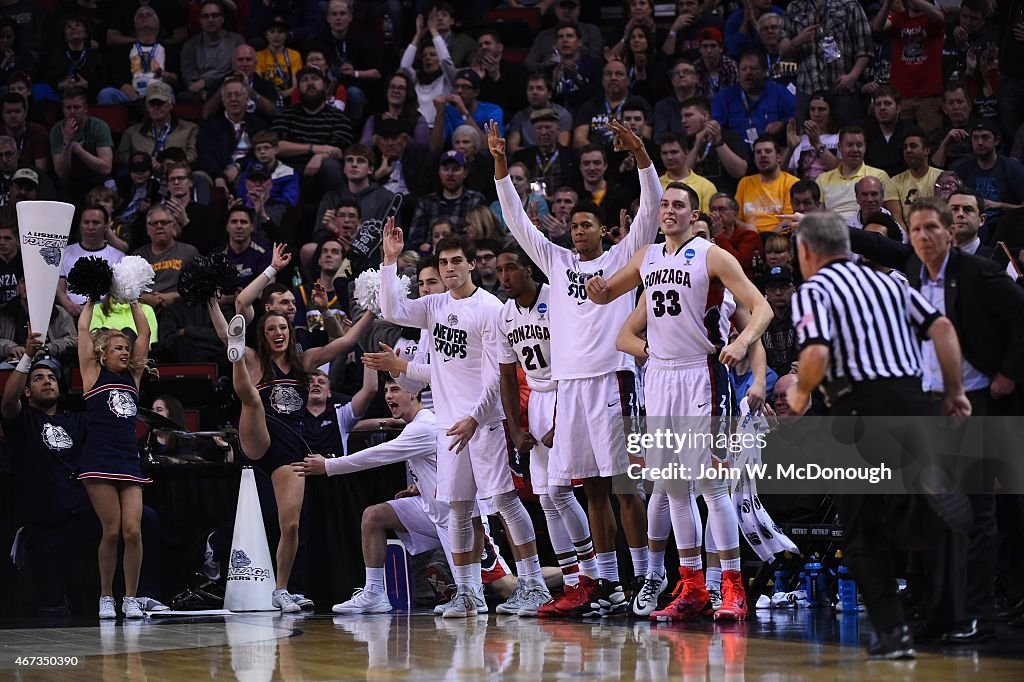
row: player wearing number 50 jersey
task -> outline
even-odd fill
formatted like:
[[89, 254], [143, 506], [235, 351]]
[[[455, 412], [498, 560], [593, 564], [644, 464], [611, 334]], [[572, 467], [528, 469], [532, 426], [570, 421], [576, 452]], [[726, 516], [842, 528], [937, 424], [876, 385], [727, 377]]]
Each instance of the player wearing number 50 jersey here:
[[[517, 242], [550, 280], [551, 372], [557, 383], [557, 415], [550, 469], [560, 478], [581, 478], [588, 497], [590, 523], [599, 566], [598, 584], [581, 579], [581, 588], [591, 593], [590, 603], [597, 607], [575, 611], [580, 615], [619, 613], [628, 608], [619, 578], [615, 549], [616, 526], [609, 498], [613, 476], [623, 483], [616, 490], [625, 534], [634, 564], [634, 585], [640, 586], [647, 569], [646, 512], [634, 485], [625, 476], [629, 467], [624, 422], [638, 411], [633, 375], [634, 361], [614, 347], [614, 334], [634, 308], [631, 301], [624, 299], [602, 308], [587, 299], [586, 281], [595, 276], [607, 276], [625, 266], [631, 256], [657, 236], [656, 207], [662, 192], [660, 181], [641, 139], [617, 121], [611, 119], [607, 125], [615, 134], [615, 149], [634, 153], [641, 187], [640, 207], [627, 236], [607, 251], [603, 250], [604, 216], [599, 206], [577, 205], [571, 217], [571, 237], [575, 251], [554, 244], [530, 222], [508, 174], [505, 144], [493, 122], [487, 126], [488, 144], [495, 162], [495, 182], [503, 216]], [[572, 537], [577, 546], [584, 538]]]
[[[726, 417], [731, 406], [727, 391], [727, 369], [746, 355], [748, 347], [758, 340], [772, 318], [772, 310], [733, 256], [713, 244], [691, 234], [691, 228], [698, 215], [696, 193], [681, 182], [669, 184], [659, 205], [658, 220], [667, 242], [648, 246], [632, 257], [627, 265], [606, 281], [598, 276], [587, 283], [588, 295], [599, 304], [609, 303], [643, 283], [645, 289], [646, 341], [631, 333], [623, 333], [616, 346], [648, 362], [645, 380], [648, 429], [666, 421], [671, 430], [715, 437], [722, 417]], [[708, 507], [708, 520], [721, 556], [723, 605], [715, 614], [716, 619], [743, 619], [746, 615], [746, 600], [740, 573], [738, 522], [725, 481], [701, 479], [697, 486]], [[651, 616], [667, 620], [692, 618], [712, 613], [698, 550], [680, 557], [683, 588], [678, 598], [665, 609]], [[738, 304], [752, 311], [752, 320], [734, 342], [721, 348], [719, 311], [725, 287], [733, 294]], [[714, 466], [713, 451], [702, 437], [693, 447], [679, 451], [677, 461], [693, 473]], [[666, 485], [670, 500], [682, 503], [688, 495], [688, 482], [678, 481]], [[650, 450], [649, 457], [665, 453]], [[686, 529], [678, 528], [677, 535], [682, 537]]]

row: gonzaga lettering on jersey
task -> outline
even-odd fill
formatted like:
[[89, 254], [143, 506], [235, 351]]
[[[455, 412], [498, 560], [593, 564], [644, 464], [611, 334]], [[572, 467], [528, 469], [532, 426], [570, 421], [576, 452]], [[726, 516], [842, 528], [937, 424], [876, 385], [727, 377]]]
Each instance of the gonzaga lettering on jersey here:
[[497, 179], [496, 187], [503, 214], [511, 232], [526, 252], [550, 280], [550, 322], [552, 379], [559, 380], [596, 377], [620, 370], [631, 370], [635, 365], [633, 358], [615, 349], [615, 330], [620, 329], [633, 309], [633, 297], [625, 295], [606, 305], [600, 306], [589, 300], [586, 293], [586, 281], [596, 275], [608, 278], [626, 265], [633, 254], [645, 245], [654, 241], [658, 231], [657, 214], [658, 204], [663, 192], [657, 173], [653, 165], [638, 172], [642, 189], [640, 208], [627, 237], [597, 258], [589, 261], [580, 261], [576, 253], [553, 243], [531, 223], [509, 178]]
[[499, 363], [506, 364], [521, 363], [529, 386], [533, 391], [544, 392], [555, 391], [556, 384], [551, 377], [551, 336], [549, 310], [550, 288], [547, 284], [539, 284], [537, 300], [529, 308], [521, 308], [513, 298], [504, 303], [499, 320], [499, 330], [502, 336], [502, 342], [499, 351]]
[[640, 275], [645, 287], [648, 320], [647, 337], [651, 358], [667, 361], [708, 356], [725, 345], [728, 332], [728, 318], [723, 321], [723, 307], [724, 287], [709, 277], [707, 266], [707, 252], [713, 245], [702, 238], [693, 237], [673, 252], [669, 252], [665, 244], [654, 244], [649, 246], [640, 267]]

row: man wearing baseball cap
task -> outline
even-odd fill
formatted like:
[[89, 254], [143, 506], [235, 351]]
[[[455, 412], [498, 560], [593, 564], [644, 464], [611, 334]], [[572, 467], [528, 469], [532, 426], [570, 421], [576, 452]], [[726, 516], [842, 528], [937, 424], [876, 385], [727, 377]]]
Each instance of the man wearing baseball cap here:
[[16, 171], [11, 178], [10, 195], [10, 205], [15, 206], [19, 201], [32, 200], [37, 200], [40, 181], [39, 174], [35, 169], [22, 167]]
[[[484, 125], [490, 120], [495, 120], [503, 132], [503, 110], [495, 104], [478, 100], [481, 83], [481, 77], [472, 69], [466, 68], [458, 71], [454, 80], [453, 92], [444, 99], [438, 98], [434, 100], [439, 118], [443, 112], [445, 124], [444, 131], [444, 143], [449, 144], [455, 129], [464, 124], [477, 128], [482, 140], [486, 138], [483, 132]], [[432, 148], [436, 148], [435, 144], [437, 127], [435, 127], [431, 142]]]
[[738, 67], [735, 61], [723, 54], [724, 41], [722, 31], [715, 27], [708, 27], [700, 31], [697, 37], [700, 53], [700, 58], [695, 64], [699, 82], [705, 96], [712, 98], [724, 88], [738, 82]]
[[152, 157], [169, 148], [179, 148], [184, 150], [188, 164], [194, 164], [198, 156], [197, 139], [199, 128], [195, 123], [180, 119], [172, 113], [175, 99], [171, 86], [161, 80], [153, 80], [148, 85], [145, 97], [146, 118], [143, 122], [129, 127], [122, 137], [117, 150], [118, 165], [125, 166], [134, 152], [143, 152]]
[[429, 254], [431, 250], [429, 224], [439, 218], [447, 219], [460, 234], [465, 232], [465, 217], [469, 210], [478, 206], [486, 206], [486, 200], [482, 194], [464, 187], [467, 171], [467, 164], [463, 154], [454, 150], [450, 150], [441, 155], [438, 171], [442, 190], [431, 194], [419, 200], [411, 222], [406, 240], [406, 248]]
[[962, 180], [965, 186], [974, 188], [985, 201], [985, 220], [979, 235], [983, 243], [990, 243], [998, 228], [998, 222], [1003, 211], [1024, 207], [1024, 166], [1017, 160], [998, 153], [1000, 142], [999, 126], [990, 120], [979, 119], [970, 131], [973, 156], [957, 161], [951, 168]]

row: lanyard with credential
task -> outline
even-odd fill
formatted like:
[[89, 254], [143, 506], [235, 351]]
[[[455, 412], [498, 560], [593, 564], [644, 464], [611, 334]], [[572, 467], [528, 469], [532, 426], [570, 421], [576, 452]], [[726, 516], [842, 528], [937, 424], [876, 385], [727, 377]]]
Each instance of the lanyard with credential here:
[[154, 126], [151, 131], [154, 142], [154, 154], [156, 154], [163, 150], [167, 139], [171, 130], [171, 125], [169, 121], [165, 126], [163, 132], [159, 136]]
[[548, 158], [546, 162], [542, 164], [542, 158], [540, 153], [538, 152], [536, 156], [536, 165], [539, 170], [539, 176], [546, 176], [559, 156], [559, 151], [558, 149]]
[[152, 60], [159, 44], [152, 45], [147, 55], [143, 51], [141, 43], [136, 42], [135, 47], [140, 58], [140, 65], [142, 69], [142, 73], [149, 73], [152, 71], [151, 66]]
[[287, 47], [283, 51], [285, 62], [285, 70], [283, 73], [277, 61], [277, 56], [272, 51], [271, 54], [273, 61], [274, 67], [280, 82], [285, 86], [290, 84], [292, 76], [290, 59]]
[[71, 77], [75, 76], [86, 62], [88, 57], [88, 48], [86, 47], [81, 50], [79, 55], [77, 58], [73, 58], [70, 50], [65, 50], [66, 58], [69, 64], [67, 72], [67, 77]]

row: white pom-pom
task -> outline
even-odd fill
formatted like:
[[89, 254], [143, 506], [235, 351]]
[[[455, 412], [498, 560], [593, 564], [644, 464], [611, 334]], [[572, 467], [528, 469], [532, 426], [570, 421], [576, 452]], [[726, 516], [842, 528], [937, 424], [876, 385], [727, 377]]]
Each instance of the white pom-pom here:
[[150, 263], [140, 256], [126, 256], [118, 263], [113, 266], [113, 284], [111, 292], [116, 298], [126, 302], [137, 301], [144, 292], [151, 290], [156, 275]]
[[[355, 300], [361, 307], [379, 317], [381, 314], [379, 298], [380, 292], [380, 271], [371, 269], [363, 272], [355, 280], [353, 293]], [[398, 278], [400, 295], [407, 297], [411, 283], [410, 277], [402, 275]]]

